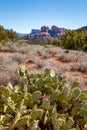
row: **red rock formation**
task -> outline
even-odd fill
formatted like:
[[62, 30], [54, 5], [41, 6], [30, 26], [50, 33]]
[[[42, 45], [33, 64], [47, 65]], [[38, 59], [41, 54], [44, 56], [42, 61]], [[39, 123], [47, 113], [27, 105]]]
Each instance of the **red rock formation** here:
[[60, 28], [58, 28], [58, 27], [53, 25], [51, 28], [55, 33], [59, 33], [60, 32]]
[[24, 37], [24, 39], [30, 40], [31, 39], [45, 39], [43, 40], [49, 39], [53, 37], [53, 38], [57, 37], [61, 37], [61, 35], [65, 33], [65, 29], [64, 28], [60, 28], [54, 25], [51, 27], [51, 28], [50, 30], [48, 26], [43, 26], [42, 25], [41, 30], [37, 29], [32, 29], [31, 33]]
[[44, 26], [41, 27], [41, 32], [48, 32], [49, 28], [50, 27]]
[[[41, 33], [27, 35], [27, 40], [36, 39], [42, 39], [46, 40], [51, 38], [50, 34], [46, 32], [39, 32]], [[26, 38], [25, 37], [25, 39], [26, 39]]]

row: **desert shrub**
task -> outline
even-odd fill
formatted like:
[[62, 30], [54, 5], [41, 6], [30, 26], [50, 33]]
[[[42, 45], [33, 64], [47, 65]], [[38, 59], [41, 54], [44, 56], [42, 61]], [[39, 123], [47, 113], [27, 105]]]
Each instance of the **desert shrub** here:
[[0, 25], [0, 42], [3, 40], [8, 38], [7, 34], [3, 26]]
[[56, 51], [51, 49], [48, 49], [46, 52], [51, 56], [55, 56], [56, 55]]
[[87, 52], [87, 39], [85, 43], [84, 42], [83, 50]]
[[66, 54], [65, 56], [64, 53], [60, 54], [56, 56], [58, 58], [56, 59], [62, 62], [68, 63], [73, 62], [77, 62], [79, 58], [77, 55], [73, 54]]
[[20, 64], [25, 62], [25, 55], [20, 53], [16, 53], [13, 55], [9, 57], [13, 58], [11, 59], [15, 61], [13, 62], [18, 62], [18, 64]]
[[29, 50], [29, 45], [27, 44], [26, 46], [26, 43], [25, 43], [21, 45], [19, 42], [20, 41], [16, 42], [12, 43], [14, 42], [8, 42], [3, 45], [4, 44], [0, 44], [0, 51], [9, 52], [18, 52], [24, 54], [26, 54]]
[[54, 39], [52, 39], [48, 41], [44, 42], [44, 45], [53, 45], [60, 46], [60, 39], [56, 38]]
[[0, 129], [3, 130], [54, 130], [86, 130], [87, 128], [87, 90], [80, 90], [79, 85], [79, 84], [76, 80], [71, 84], [73, 85], [69, 86], [66, 77], [62, 77], [58, 75], [56, 75], [54, 71], [50, 69], [46, 69], [44, 73], [42, 74], [29, 74], [25, 67], [22, 67], [19, 71], [20, 79], [19, 84], [14, 87], [10, 84], [9, 84], [5, 87], [1, 86], [0, 89]]
[[27, 46], [28, 44], [26, 40], [22, 39], [20, 39], [19, 41], [18, 39], [18, 44], [21, 44], [22, 46], [22, 44]]
[[18, 40], [18, 36], [16, 32], [11, 29], [7, 32], [7, 34], [8, 38], [13, 42], [17, 41]]
[[44, 64], [43, 60], [40, 59], [35, 57], [34, 61], [35, 67], [38, 71], [39, 70], [42, 68], [43, 68]]
[[56, 51], [54, 50], [51, 49], [53, 48], [45, 48], [41, 50], [39, 50], [38, 49], [37, 54], [40, 58], [41, 56], [41, 59], [47, 59], [51, 58], [51, 57], [56, 55]]
[[79, 71], [85, 73], [87, 73], [87, 63], [86, 62], [84, 63], [80, 63], [72, 64], [71, 66], [71, 70], [74, 71]]
[[80, 50], [84, 50], [82, 49], [86, 47], [84, 47], [85, 45], [85, 36], [84, 32], [70, 31], [69, 30], [66, 34], [62, 35], [61, 40], [60, 38], [61, 42], [61, 46], [64, 48], [71, 49]]
[[0, 25], [0, 43], [4, 44], [8, 42], [9, 41], [10, 41], [14, 42], [18, 40], [18, 37], [16, 32], [11, 29], [11, 30], [6, 31], [3, 26]]
[[18, 80], [18, 73], [17, 75], [18, 67], [18, 63], [13, 60], [11, 56], [12, 55], [5, 56], [7, 55], [0, 55], [0, 84], [7, 85], [8, 82], [11, 82], [12, 84], [16, 84], [16, 83]]

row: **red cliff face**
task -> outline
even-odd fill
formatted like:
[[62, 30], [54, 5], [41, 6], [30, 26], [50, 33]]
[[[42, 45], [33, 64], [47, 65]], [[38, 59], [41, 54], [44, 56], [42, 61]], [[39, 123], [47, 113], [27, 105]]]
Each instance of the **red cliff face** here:
[[50, 27], [44, 26], [41, 27], [41, 32], [48, 32], [49, 28]]
[[55, 33], [59, 33], [60, 32], [60, 28], [56, 26], [53, 25], [51, 28]]
[[36, 39], [40, 39], [47, 40], [51, 38], [50, 34], [46, 32], [42, 32], [35, 34], [27, 35], [27, 40]]
[[58, 37], [64, 34], [66, 31], [64, 28], [60, 28], [54, 25], [51, 27], [52, 32], [54, 35], [54, 37]]

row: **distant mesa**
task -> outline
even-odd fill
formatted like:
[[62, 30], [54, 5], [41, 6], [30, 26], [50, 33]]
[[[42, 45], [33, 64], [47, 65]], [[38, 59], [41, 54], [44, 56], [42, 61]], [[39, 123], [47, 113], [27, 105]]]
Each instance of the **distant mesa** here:
[[64, 34], [65, 34], [66, 30], [65, 28], [60, 28], [54, 25], [51, 27], [51, 30], [47, 25], [46, 27], [45, 25], [40, 28], [42, 29], [32, 29], [30, 34], [26, 34], [28, 35], [24, 36], [24, 39], [28, 40], [37, 39], [48, 40], [53, 38], [60, 37]]
[[32, 29], [31, 32], [31, 34], [36, 34], [40, 32], [40, 30], [38, 29]]
[[28, 41], [30, 39], [38, 39], [49, 40], [51, 37], [49, 33], [47, 32], [39, 32], [41, 33], [34, 34], [30, 35], [32, 34], [28, 35], [27, 36]]

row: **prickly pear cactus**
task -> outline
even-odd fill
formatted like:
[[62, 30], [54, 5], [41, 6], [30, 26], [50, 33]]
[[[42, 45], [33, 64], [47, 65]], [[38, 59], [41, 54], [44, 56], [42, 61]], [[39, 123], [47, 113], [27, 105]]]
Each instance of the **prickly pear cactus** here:
[[62, 77], [56, 74], [53, 70], [47, 68], [43, 74], [29, 74], [29, 73], [25, 67], [21, 67], [19, 71], [19, 77], [20, 75], [19, 83], [15, 86], [14, 87], [9, 83], [6, 87], [2, 86], [0, 88], [0, 130], [87, 130], [87, 90], [80, 90], [79, 85], [79, 83], [75, 80], [70, 87], [65, 77]]

